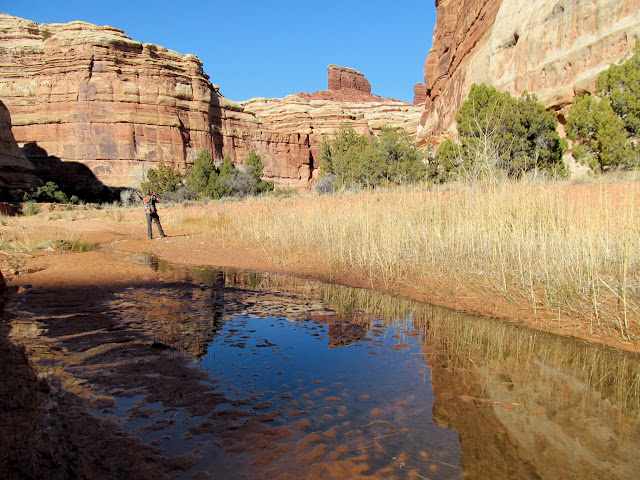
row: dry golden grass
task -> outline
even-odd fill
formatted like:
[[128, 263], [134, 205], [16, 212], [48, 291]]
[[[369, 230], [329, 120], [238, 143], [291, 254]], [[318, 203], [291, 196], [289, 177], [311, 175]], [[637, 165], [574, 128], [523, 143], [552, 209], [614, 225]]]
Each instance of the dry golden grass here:
[[220, 242], [239, 241], [260, 249], [271, 258], [286, 262], [286, 256], [310, 248], [337, 270], [356, 270], [368, 278], [377, 279], [387, 285], [397, 281], [416, 284], [424, 280], [454, 282], [462, 288], [482, 296], [488, 295], [531, 310], [536, 316], [541, 312], [573, 317], [591, 330], [606, 329], [635, 342], [640, 341], [640, 227], [638, 223], [640, 186], [636, 183], [565, 186], [554, 184], [545, 186], [504, 183], [490, 188], [467, 187], [445, 192], [411, 192], [264, 201], [210, 205], [198, 210], [174, 211], [165, 219], [190, 234], [216, 237]]

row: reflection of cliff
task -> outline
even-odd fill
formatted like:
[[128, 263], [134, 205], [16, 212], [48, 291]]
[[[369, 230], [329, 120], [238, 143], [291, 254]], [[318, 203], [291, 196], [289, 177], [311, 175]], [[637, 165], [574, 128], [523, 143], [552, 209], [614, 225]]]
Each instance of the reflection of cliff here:
[[186, 273], [197, 282], [185, 291], [169, 290], [145, 294], [136, 300], [142, 315], [154, 317], [148, 325], [156, 325], [154, 339], [175, 348], [188, 350], [202, 357], [211, 338], [228, 315], [246, 315], [247, 305], [257, 305], [250, 315], [279, 316], [287, 313], [329, 325], [329, 344], [335, 346], [361, 341], [372, 323], [383, 325], [410, 318], [414, 328], [403, 333], [422, 339], [422, 353], [413, 357], [429, 366], [434, 397], [433, 420], [439, 426], [457, 430], [461, 446], [462, 466], [468, 478], [486, 479], [631, 478], [640, 470], [640, 434], [638, 386], [640, 382], [640, 360], [635, 356], [511, 325], [501, 321], [470, 316], [375, 292], [275, 275], [194, 268]]
[[640, 382], [640, 359], [636, 356], [514, 326], [501, 321], [470, 316], [375, 292], [321, 284], [319, 292], [324, 301], [338, 309], [361, 309], [390, 324], [397, 318], [413, 317], [414, 327], [422, 334], [424, 357], [430, 368], [435, 401], [433, 415], [438, 424], [458, 431], [462, 450], [462, 466], [471, 478], [581, 478], [633, 478], [640, 469], [640, 435], [638, 386]]

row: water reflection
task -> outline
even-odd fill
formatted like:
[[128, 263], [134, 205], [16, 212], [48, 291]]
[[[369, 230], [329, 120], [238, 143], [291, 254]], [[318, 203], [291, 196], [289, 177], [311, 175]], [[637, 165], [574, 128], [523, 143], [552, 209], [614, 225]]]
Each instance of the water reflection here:
[[[128, 308], [151, 312], [148, 323], [155, 325], [157, 340], [179, 351], [192, 353], [225, 391], [229, 405], [267, 414], [270, 427], [245, 430], [242, 438], [226, 433], [227, 454], [203, 455], [198, 468], [273, 478], [352, 478], [363, 475], [391, 478], [574, 478], [634, 478], [640, 470], [640, 432], [638, 428], [640, 364], [637, 356], [488, 319], [475, 317], [379, 293], [273, 275], [186, 267], [183, 274], [195, 287], [182, 293], [170, 286], [156, 292], [163, 306], [138, 298]], [[189, 435], [206, 436], [215, 432], [216, 411], [188, 423]], [[149, 260], [151, 268], [179, 268]], [[251, 421], [239, 415], [238, 424]]]

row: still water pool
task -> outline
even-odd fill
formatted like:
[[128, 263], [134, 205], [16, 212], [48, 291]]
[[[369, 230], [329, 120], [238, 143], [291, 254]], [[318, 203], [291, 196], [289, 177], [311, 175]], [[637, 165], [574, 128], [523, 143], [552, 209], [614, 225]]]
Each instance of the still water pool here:
[[[185, 270], [182, 282], [143, 292], [137, 287], [128, 288], [113, 302], [121, 316], [154, 326], [153, 343], [167, 349], [168, 356], [186, 361], [202, 373], [196, 398], [185, 391], [170, 401], [113, 389], [116, 407], [99, 412], [119, 418], [123, 426], [170, 456], [181, 458], [172, 474], [178, 478], [407, 478], [411, 479], [512, 478], [640, 478], [639, 357], [538, 332], [496, 320], [470, 316], [379, 293], [278, 276], [194, 268]], [[178, 268], [156, 262], [150, 265], [157, 269]]]

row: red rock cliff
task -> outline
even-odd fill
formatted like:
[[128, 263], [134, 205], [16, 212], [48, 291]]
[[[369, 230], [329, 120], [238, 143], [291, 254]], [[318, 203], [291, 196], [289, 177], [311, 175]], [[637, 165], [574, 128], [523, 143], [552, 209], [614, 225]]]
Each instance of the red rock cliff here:
[[39, 25], [31, 21], [0, 14], [0, 93], [13, 119], [13, 133], [18, 143], [34, 142], [49, 156], [86, 165], [105, 185], [138, 187], [146, 170], [161, 161], [184, 171], [203, 147], [211, 150], [217, 159], [228, 155], [241, 162], [253, 148], [262, 156], [265, 176], [279, 185], [301, 189], [308, 188], [313, 171], [310, 158], [308, 137], [304, 134], [282, 134], [269, 130], [239, 105], [222, 96], [203, 71], [201, 61], [195, 55], [183, 55], [159, 46], [134, 41], [118, 29], [81, 22]]
[[565, 0], [561, 2], [546, 0], [523, 2], [519, 0], [436, 0], [437, 19], [433, 37], [433, 46], [425, 62], [424, 75], [427, 98], [419, 129], [419, 138], [427, 140], [455, 128], [455, 116], [461, 104], [466, 98], [473, 83], [487, 83], [517, 96], [526, 91], [535, 93], [544, 105], [564, 115], [575, 94], [592, 89], [598, 74], [612, 63], [619, 61], [632, 51], [640, 34], [640, 0]]

